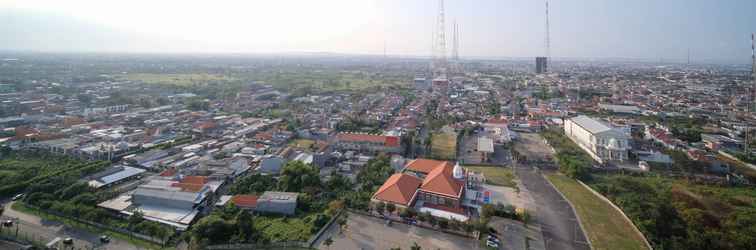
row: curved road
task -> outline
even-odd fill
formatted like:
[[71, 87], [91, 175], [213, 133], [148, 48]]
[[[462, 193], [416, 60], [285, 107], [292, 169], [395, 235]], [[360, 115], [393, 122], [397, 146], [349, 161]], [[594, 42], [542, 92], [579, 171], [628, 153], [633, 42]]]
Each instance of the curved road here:
[[[553, 166], [538, 166], [535, 164], [527, 164], [517, 163], [515, 169], [515, 173], [530, 194], [533, 198], [535, 203], [535, 211], [534, 222], [540, 224], [542, 228], [544, 243], [547, 250], [589, 250], [590, 248], [582, 230], [579, 225], [576, 215], [568, 203], [554, 188], [545, 178], [541, 173], [540, 168], [552, 168], [552, 170], [542, 170], [545, 171], [553, 171]], [[527, 133], [523, 133], [520, 140], [516, 146], [520, 149], [518, 151], [527, 153], [527, 159], [538, 161], [545, 160], [544, 157], [553, 154], [549, 146], [544, 143], [540, 135]]]

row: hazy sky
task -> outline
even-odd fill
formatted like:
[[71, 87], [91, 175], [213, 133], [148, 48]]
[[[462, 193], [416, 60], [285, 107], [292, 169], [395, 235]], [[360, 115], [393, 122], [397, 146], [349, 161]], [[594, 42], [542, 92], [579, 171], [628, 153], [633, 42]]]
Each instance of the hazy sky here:
[[[242, 53], [319, 52], [382, 54], [385, 40], [388, 55], [430, 55], [431, 37], [438, 9], [436, 0], [250, 0], [243, 1], [141, 0], [118, 1], [96, 0], [0, 0], [0, 50], [123, 52], [238, 52]], [[550, 6], [552, 57], [605, 58], [609, 57], [677, 60], [684, 61], [689, 47], [693, 60], [714, 60], [745, 63], [750, 59], [750, 32], [756, 32], [756, 0], [551, 0]], [[544, 44], [545, 22], [543, 1], [523, 0], [446, 0], [447, 43], [451, 52], [451, 24], [455, 19], [461, 27], [460, 56], [465, 57], [530, 57], [545, 54]]]

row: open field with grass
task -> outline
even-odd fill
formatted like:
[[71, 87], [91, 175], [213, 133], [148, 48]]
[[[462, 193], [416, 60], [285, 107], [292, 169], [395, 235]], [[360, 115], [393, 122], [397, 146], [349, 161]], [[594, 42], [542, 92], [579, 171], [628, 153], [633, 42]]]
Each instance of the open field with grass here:
[[478, 172], [482, 172], [486, 179], [486, 183], [493, 185], [510, 187], [514, 188], [516, 187], [515, 176], [511, 168], [496, 166], [478, 166], [473, 165], [469, 166], [463, 166], [470, 171]]
[[622, 217], [621, 213], [595, 195], [576, 181], [562, 174], [549, 174], [547, 177], [551, 183], [559, 189], [574, 206], [577, 213], [582, 222], [590, 241], [595, 249], [647, 249], [642, 239], [633, 229], [633, 225], [628, 222]]
[[453, 134], [439, 133], [432, 135], [431, 148], [431, 154], [432, 158], [441, 159], [452, 160], [456, 158], [456, 152], [457, 136]]
[[293, 140], [290, 144], [291, 146], [304, 149], [309, 149], [313, 144], [314, 146], [315, 142], [314, 140], [302, 139], [295, 139], [297, 140]]
[[201, 73], [185, 74], [163, 74], [141, 73], [132, 73], [120, 76], [119, 79], [133, 81], [137, 81], [152, 84], [163, 84], [184, 86], [189, 85], [198, 85], [216, 82], [234, 81], [235, 78], [223, 75]]
[[268, 239], [272, 242], [291, 241], [307, 241], [319, 228], [313, 225], [312, 221], [316, 220], [317, 214], [306, 214], [293, 217], [263, 216], [254, 217], [254, 227], [262, 234], [264, 238]]

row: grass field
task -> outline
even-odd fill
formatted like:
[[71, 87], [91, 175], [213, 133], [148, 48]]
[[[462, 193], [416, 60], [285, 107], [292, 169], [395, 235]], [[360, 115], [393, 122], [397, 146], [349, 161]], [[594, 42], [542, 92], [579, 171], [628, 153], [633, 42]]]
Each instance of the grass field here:
[[297, 140], [293, 140], [290, 144], [291, 146], [304, 149], [309, 149], [313, 144], [314, 146], [315, 142], [314, 140], [302, 139], [295, 139]]
[[504, 167], [494, 166], [465, 166], [465, 168], [471, 171], [478, 172], [482, 172], [486, 179], [486, 183], [493, 185], [503, 186], [515, 188], [516, 187], [515, 176], [512, 169]]
[[150, 84], [163, 84], [184, 86], [185, 85], [189, 85], [206, 84], [210, 82], [221, 81], [230, 81], [235, 79], [233, 78], [222, 75], [218, 75], [202, 73], [184, 74], [161, 74], [139, 73], [132, 74], [128, 74], [119, 77], [124, 80], [138, 81]]
[[450, 160], [456, 159], [456, 152], [457, 136], [453, 134], [438, 133], [432, 135], [431, 154], [432, 158]]
[[595, 195], [576, 181], [564, 175], [558, 174], [551, 174], [547, 176], [551, 183], [555, 185], [566, 197], [575, 206], [576, 212], [582, 221], [590, 241], [595, 249], [647, 249], [641, 238], [633, 229], [633, 225], [626, 221], [618, 211]]
[[263, 234], [263, 238], [268, 239], [272, 242], [289, 241], [307, 241], [318, 228], [314, 228], [312, 221], [316, 218], [316, 214], [312, 214], [308, 215], [302, 215], [295, 217], [275, 217], [259, 216], [254, 218], [254, 228]]

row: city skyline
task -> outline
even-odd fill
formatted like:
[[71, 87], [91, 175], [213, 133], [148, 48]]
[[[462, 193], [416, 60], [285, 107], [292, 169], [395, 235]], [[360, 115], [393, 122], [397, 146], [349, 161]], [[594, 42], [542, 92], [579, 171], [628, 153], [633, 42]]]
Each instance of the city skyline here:
[[[282, 53], [303, 52], [383, 55], [384, 51], [391, 56], [428, 56], [437, 13], [437, 1], [332, 1], [312, 3], [299, 1], [198, 3], [164, 2], [153, 4], [143, 1], [124, 3], [82, 1], [59, 3], [52, 1], [16, 1], [0, 2], [0, 31], [8, 36], [0, 40], [1, 47], [9, 51], [73, 52], [216, 53]], [[686, 62], [689, 49], [692, 62], [749, 63], [750, 38], [756, 18], [747, 11], [756, 8], [756, 3], [745, 1], [710, 2], [706, 1], [639, 1], [628, 3], [588, 0], [584, 1], [550, 1], [552, 58], [615, 58], [658, 61]], [[446, 0], [447, 35], [452, 33], [452, 23], [459, 24], [459, 53], [461, 58], [526, 58], [544, 55], [545, 17], [544, 1], [477, 1], [473, 4], [467, 2]], [[451, 44], [450, 35], [446, 44]]]

